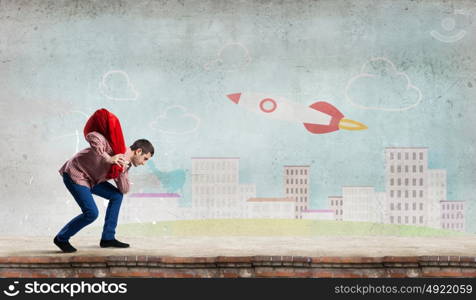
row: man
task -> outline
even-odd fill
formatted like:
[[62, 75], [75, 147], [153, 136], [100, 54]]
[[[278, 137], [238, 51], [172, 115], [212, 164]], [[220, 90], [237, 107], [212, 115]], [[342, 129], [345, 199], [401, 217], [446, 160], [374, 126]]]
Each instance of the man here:
[[[109, 200], [101, 239], [100, 247], [108, 247], [125, 248], [130, 246], [115, 239], [115, 230], [123, 195], [129, 191], [130, 183], [127, 175], [131, 165], [135, 167], [145, 164], [154, 154], [154, 147], [148, 140], [142, 139], [135, 141], [131, 146], [127, 148], [125, 153], [115, 155], [107, 139], [100, 133], [93, 131], [85, 136], [91, 147], [80, 151], [63, 165], [59, 171], [63, 178], [64, 183], [82, 210], [82, 214], [78, 215], [65, 225], [55, 237], [54, 242], [62, 251], [68, 253], [77, 251], [69, 242], [69, 239], [80, 230], [94, 221], [98, 216], [98, 209], [91, 194], [94, 194]], [[115, 164], [122, 167], [123, 171], [118, 177], [114, 178], [117, 188], [106, 180], [110, 167]]]

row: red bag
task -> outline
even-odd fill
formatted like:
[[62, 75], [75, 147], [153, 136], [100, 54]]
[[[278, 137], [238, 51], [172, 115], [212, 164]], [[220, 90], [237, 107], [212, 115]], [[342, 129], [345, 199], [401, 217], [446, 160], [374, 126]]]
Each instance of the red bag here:
[[[112, 113], [107, 110], [103, 108], [96, 111], [88, 120], [84, 128], [84, 136], [91, 132], [96, 131], [103, 135], [108, 141], [115, 155], [120, 153], [123, 154], [126, 152], [126, 147], [119, 119]], [[111, 167], [107, 175], [107, 179], [112, 179], [116, 178], [120, 175], [123, 170], [123, 168], [115, 164], [111, 166]]]

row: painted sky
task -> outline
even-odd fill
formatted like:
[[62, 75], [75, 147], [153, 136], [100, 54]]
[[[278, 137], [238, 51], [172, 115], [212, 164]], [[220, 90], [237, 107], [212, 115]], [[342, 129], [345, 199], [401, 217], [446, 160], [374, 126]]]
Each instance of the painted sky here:
[[[103, 106], [120, 117], [126, 138], [130, 143], [139, 138], [149, 138], [156, 146], [155, 167], [164, 172], [191, 169], [191, 157], [240, 157], [241, 183], [256, 183], [258, 197], [282, 196], [282, 165], [311, 164], [312, 208], [325, 208], [328, 195], [340, 195], [342, 185], [375, 186], [378, 191], [384, 191], [384, 147], [429, 147], [429, 167], [446, 169], [448, 173], [448, 200], [468, 200], [470, 213], [474, 216], [476, 201], [474, 194], [476, 136], [474, 128], [476, 116], [475, 7], [473, 1], [208, 1], [130, 1], [0, 2], [0, 129], [2, 136], [2, 179], [0, 188], [6, 208], [1, 214], [6, 223], [19, 217], [26, 223], [33, 218], [28, 208], [35, 207], [45, 213], [69, 197], [56, 170], [77, 150], [87, 146], [80, 133], [87, 116]], [[348, 118], [365, 123], [370, 129], [356, 132], [342, 131], [321, 135], [310, 134], [302, 125], [263, 118], [232, 103], [225, 95], [236, 92], [251, 92], [285, 97], [289, 100], [308, 105], [320, 100], [332, 103]], [[476, 231], [475, 218], [468, 215], [470, 231]], [[131, 171], [154, 176], [148, 167]], [[185, 202], [190, 201], [189, 180], [184, 191]]]

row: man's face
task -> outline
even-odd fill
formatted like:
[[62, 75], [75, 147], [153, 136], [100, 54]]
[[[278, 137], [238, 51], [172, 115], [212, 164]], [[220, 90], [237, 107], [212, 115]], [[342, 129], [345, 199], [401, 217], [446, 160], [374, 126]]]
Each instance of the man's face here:
[[131, 159], [131, 163], [132, 163], [134, 167], [140, 166], [145, 164], [147, 160], [149, 160], [151, 157], [151, 153], [143, 154], [142, 149], [140, 148], [133, 151], [133, 153], [134, 153]]

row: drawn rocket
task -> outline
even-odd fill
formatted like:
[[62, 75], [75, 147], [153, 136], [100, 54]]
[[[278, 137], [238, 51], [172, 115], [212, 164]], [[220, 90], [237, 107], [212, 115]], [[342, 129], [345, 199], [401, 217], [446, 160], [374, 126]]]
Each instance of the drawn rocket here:
[[369, 127], [359, 122], [353, 120], [345, 119], [343, 114], [336, 108], [332, 105], [326, 102], [316, 102], [309, 106], [310, 107], [297, 103], [288, 101], [281, 97], [270, 97], [257, 94], [243, 93], [236, 93], [227, 95], [230, 100], [246, 109], [273, 119], [283, 120], [303, 123], [306, 129], [313, 134], [321, 134], [336, 131], [340, 129], [351, 130], [363, 130]]

